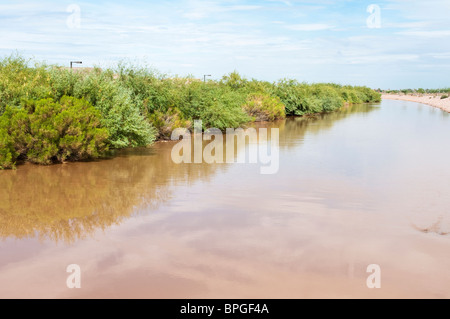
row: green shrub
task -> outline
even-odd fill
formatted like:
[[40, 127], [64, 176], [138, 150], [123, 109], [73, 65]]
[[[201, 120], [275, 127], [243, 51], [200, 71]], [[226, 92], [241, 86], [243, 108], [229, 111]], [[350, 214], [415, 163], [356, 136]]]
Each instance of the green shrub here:
[[17, 157], [17, 153], [15, 152], [13, 140], [4, 127], [3, 127], [1, 128], [0, 129], [0, 169], [13, 168], [15, 167], [15, 161]]
[[339, 86], [335, 85], [327, 84], [316, 84], [311, 86], [311, 90], [314, 97], [318, 102], [319, 108], [312, 109], [312, 113], [321, 112], [330, 112], [338, 109], [343, 106], [343, 100], [339, 92]]
[[361, 96], [364, 96], [364, 98], [362, 98], [362, 101], [366, 103], [373, 102], [380, 102], [381, 100], [381, 93], [375, 91], [367, 87], [363, 87], [357, 86], [352, 88], [354, 89], [353, 90], [360, 92]]
[[32, 100], [24, 102], [22, 109], [7, 107], [4, 113], [0, 118], [0, 143], [5, 147], [0, 154], [1, 167], [10, 169], [18, 158], [25, 158], [31, 162], [41, 164], [48, 164], [70, 160], [78, 160], [99, 157], [107, 148], [106, 142], [108, 135], [107, 130], [100, 127], [100, 112], [86, 101], [71, 97], [63, 96], [60, 102], [56, 102], [52, 99], [44, 99], [37, 101]]
[[287, 115], [302, 115], [305, 113], [302, 109], [302, 97], [306, 97], [306, 92], [305, 88], [300, 85], [297, 81], [291, 80], [285, 80], [280, 81], [276, 84], [276, 88], [275, 93], [280, 99], [285, 106], [285, 111]]
[[241, 77], [239, 73], [235, 71], [231, 73], [222, 77], [221, 84], [222, 84], [234, 90], [236, 90], [244, 88], [247, 84], [247, 80]]
[[345, 102], [352, 104], [357, 103], [361, 103], [354, 92], [351, 90], [343, 88], [341, 91], [341, 96]]
[[52, 93], [50, 96], [56, 100], [60, 100], [64, 96], [74, 96], [74, 89], [77, 82], [82, 81], [83, 73], [74, 72], [69, 69], [58, 67], [51, 67], [48, 72], [48, 84]]
[[243, 92], [235, 90], [226, 85], [211, 81], [204, 83], [200, 81], [187, 81], [179, 91], [179, 102], [177, 106], [181, 112], [184, 118], [190, 121], [198, 120], [202, 120], [205, 129], [213, 127], [223, 130], [227, 128], [236, 128], [252, 119], [243, 111], [242, 107], [247, 95]]
[[14, 54], [1, 60], [0, 61], [0, 115], [3, 113], [7, 105], [19, 105], [22, 99], [38, 99], [50, 97], [52, 92], [50, 87], [47, 82], [48, 80], [47, 67], [42, 64], [37, 64], [33, 67], [29, 67], [30, 61], [18, 55]]
[[276, 88], [274, 84], [266, 81], [259, 81], [255, 79], [250, 80], [252, 81], [247, 81], [244, 90], [249, 94], [255, 93], [259, 93], [268, 95], [272, 96], [276, 96], [275, 93]]
[[178, 108], [172, 108], [164, 112], [156, 111], [152, 114], [151, 114], [149, 118], [154, 127], [157, 129], [159, 139], [170, 139], [172, 131], [177, 128], [191, 128], [191, 122], [183, 118], [183, 116]]
[[244, 111], [242, 108], [244, 101], [244, 97], [236, 92], [225, 91], [212, 98], [204, 99], [202, 104], [204, 107], [200, 112], [200, 116], [193, 119], [198, 119], [202, 120], [203, 128], [217, 128], [224, 131], [227, 128], [237, 128], [252, 120]]
[[272, 97], [268, 95], [264, 94], [250, 94], [247, 100], [243, 107], [244, 111], [256, 121], [273, 121], [273, 120], [285, 118], [285, 107], [278, 97]]
[[445, 94], [441, 96], [440, 99], [445, 99], [449, 97], [450, 96]]
[[141, 113], [137, 105], [133, 102], [131, 90], [121, 85], [120, 82], [115, 80], [113, 72], [107, 71], [105, 72], [94, 72], [87, 75], [76, 83], [74, 87], [74, 95], [80, 98], [84, 98], [91, 102], [101, 113], [101, 124], [109, 131], [109, 144], [114, 148], [120, 148], [142, 146], [150, 145], [155, 139], [156, 131]]
[[127, 88], [134, 105], [144, 113], [150, 114], [156, 111], [164, 112], [177, 104], [174, 100], [177, 96], [176, 85], [174, 84], [172, 79], [164, 79], [164, 75], [161, 75], [154, 71], [133, 65], [125, 62], [121, 62], [115, 72], [117, 75], [117, 80], [121, 86]]
[[339, 108], [343, 105], [344, 100], [342, 96], [340, 85], [330, 84], [314, 84], [310, 85], [291, 80], [283, 80], [277, 83], [275, 93], [286, 106], [286, 114], [300, 116], [308, 114], [333, 111]]

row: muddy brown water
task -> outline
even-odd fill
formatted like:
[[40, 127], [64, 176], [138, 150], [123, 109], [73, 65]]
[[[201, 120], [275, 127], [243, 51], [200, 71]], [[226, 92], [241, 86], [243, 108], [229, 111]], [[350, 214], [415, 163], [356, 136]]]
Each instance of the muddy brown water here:
[[[292, 118], [262, 126], [280, 128], [279, 171], [271, 175], [261, 175], [259, 164], [176, 164], [170, 159], [174, 142], [158, 143], [149, 148], [122, 151], [107, 160], [49, 166], [22, 165], [15, 171], [0, 171], [0, 298], [364, 298], [450, 298], [450, 114], [418, 103], [386, 100], [378, 105], [356, 105], [335, 113], [309, 118]], [[66, 266], [77, 263], [81, 270], [81, 288], [68, 289]], [[367, 288], [367, 266], [379, 264], [381, 288]]]

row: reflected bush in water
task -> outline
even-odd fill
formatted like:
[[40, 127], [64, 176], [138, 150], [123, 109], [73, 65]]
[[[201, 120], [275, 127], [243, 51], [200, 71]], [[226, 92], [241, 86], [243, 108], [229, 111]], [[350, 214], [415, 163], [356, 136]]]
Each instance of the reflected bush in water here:
[[356, 104], [343, 107], [339, 111], [335, 112], [302, 117], [291, 117], [284, 121], [275, 123], [280, 129], [280, 148], [286, 148], [295, 147], [297, 145], [286, 142], [290, 140], [301, 140], [306, 133], [311, 134], [321, 133], [325, 130], [331, 129], [337, 122], [346, 118], [351, 114], [362, 114], [372, 112], [378, 109], [374, 106], [369, 104]]
[[[122, 222], [139, 211], [146, 212], [169, 199], [177, 184], [192, 184], [199, 180], [207, 182], [219, 171], [227, 169], [227, 164], [210, 165], [206, 164], [174, 164], [171, 158], [172, 142], [156, 143], [152, 148], [138, 148], [115, 151], [114, 158], [97, 162], [64, 164], [47, 167], [26, 165], [17, 171], [6, 171], [0, 174], [0, 184], [2, 188], [0, 195], [0, 237], [5, 238], [11, 237], [18, 238], [37, 237], [44, 239], [69, 242], [88, 236], [96, 231]], [[299, 147], [286, 140], [301, 140], [305, 134], [318, 132], [332, 127], [335, 123], [351, 114], [370, 112], [377, 109], [368, 105], [354, 105], [342, 109], [338, 112], [311, 117], [295, 118], [268, 123], [254, 123], [253, 127], [280, 127], [280, 148]], [[235, 148], [235, 154], [244, 150]]]
[[0, 183], [2, 187], [0, 194], [0, 237], [29, 238], [36, 237], [45, 240], [72, 242], [77, 239], [86, 237], [94, 232], [119, 223], [140, 211], [147, 211], [170, 198], [172, 189], [178, 183], [192, 183], [200, 179], [206, 180], [219, 169], [225, 169], [225, 166], [205, 165], [176, 165], [171, 161], [169, 145], [163, 145], [156, 155], [149, 155], [149, 149], [142, 150], [145, 156], [134, 156], [134, 150], [127, 151], [128, 155], [117, 154], [117, 158], [96, 162], [74, 163], [50, 166], [35, 166], [27, 165], [16, 171], [5, 171], [0, 176]]

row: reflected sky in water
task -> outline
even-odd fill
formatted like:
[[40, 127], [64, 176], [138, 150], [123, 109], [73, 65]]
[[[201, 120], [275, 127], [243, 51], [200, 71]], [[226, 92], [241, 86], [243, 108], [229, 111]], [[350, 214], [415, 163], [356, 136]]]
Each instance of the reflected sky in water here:
[[[378, 105], [355, 105], [334, 113], [256, 125], [280, 128], [280, 169], [276, 175], [260, 175], [260, 164], [173, 164], [170, 155], [174, 142], [159, 143], [147, 149], [124, 150], [107, 160], [50, 166], [23, 165], [14, 171], [0, 172], [0, 237], [0, 297], [33, 297], [232, 298], [385, 297], [449, 297], [450, 275], [449, 237], [450, 225], [450, 197], [447, 193], [450, 177], [448, 137], [450, 132], [450, 115], [439, 110], [415, 103], [387, 100]], [[375, 263], [382, 268], [382, 289], [374, 290], [366, 288], [366, 266]], [[67, 289], [65, 266], [78, 263], [82, 270], [82, 289]]]

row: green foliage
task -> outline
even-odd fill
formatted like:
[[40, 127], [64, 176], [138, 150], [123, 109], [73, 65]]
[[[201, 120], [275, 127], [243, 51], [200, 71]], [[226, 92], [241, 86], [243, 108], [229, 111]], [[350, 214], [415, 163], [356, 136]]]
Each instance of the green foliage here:
[[426, 92], [423, 88], [419, 88], [418, 90], [417, 88], [417, 93], [422, 94], [426, 93]]
[[107, 148], [106, 142], [108, 135], [107, 130], [100, 127], [100, 112], [86, 101], [71, 97], [63, 96], [60, 102], [56, 102], [52, 99], [31, 100], [24, 102], [22, 109], [7, 107], [0, 119], [0, 142], [4, 148], [0, 154], [0, 167], [5, 168], [12, 168], [17, 159], [24, 158], [31, 162], [41, 164], [48, 164], [70, 160], [78, 160], [99, 157]]
[[244, 88], [247, 84], [248, 81], [240, 76], [240, 74], [236, 71], [222, 77], [221, 84], [222, 84], [234, 90], [240, 89]]
[[402, 93], [406, 95], [407, 94], [412, 93], [412, 90], [406, 89], [401, 90]]
[[22, 99], [40, 99], [52, 96], [50, 88], [45, 82], [49, 79], [46, 66], [37, 64], [33, 67], [29, 67], [30, 61], [16, 54], [9, 56], [0, 61], [0, 115], [3, 113], [7, 105], [19, 105]]
[[450, 96], [445, 94], [441, 96], [440, 99], [445, 99], [449, 97]]
[[381, 93], [378, 92], [367, 87], [354, 86], [353, 88], [359, 95], [362, 101], [362, 102], [366, 103], [375, 102], [380, 102], [381, 100]]
[[74, 96], [74, 89], [77, 83], [81, 81], [83, 74], [77, 73], [64, 68], [58, 67], [53, 67], [48, 70], [48, 79], [49, 91], [51, 91], [51, 97], [58, 101], [62, 96]]
[[66, 68], [36, 64], [34, 67], [30, 67], [30, 61], [15, 54], [0, 61], [0, 115], [4, 112], [6, 105], [20, 106], [22, 100], [39, 100], [45, 98], [52, 98], [57, 102], [65, 95], [86, 99], [95, 107], [101, 111], [101, 124], [109, 130], [109, 143], [112, 147], [117, 148], [132, 146], [143, 146], [151, 144], [154, 140], [156, 133], [154, 129], [142, 114], [138, 101], [138, 96], [124, 84], [131, 82], [117, 81], [112, 70], [103, 71], [97, 68], [89, 72], [78, 73]]
[[269, 95], [265, 94], [250, 94], [246, 102], [243, 107], [244, 111], [256, 121], [273, 121], [273, 120], [285, 118], [285, 106], [278, 97], [273, 97]]
[[213, 127], [221, 129], [238, 127], [245, 123], [250, 121], [251, 119], [242, 109], [246, 96], [243, 92], [237, 91], [225, 85], [213, 81], [203, 82], [190, 79], [176, 79], [163, 81], [174, 87], [171, 91], [177, 92], [169, 95], [171, 96], [167, 103], [159, 106], [163, 113], [176, 107], [180, 112], [181, 118], [188, 120], [191, 124], [195, 120], [202, 120], [204, 127], [207, 128]]
[[341, 91], [341, 96], [345, 102], [352, 104], [361, 103], [363, 103], [362, 102], [354, 90], [349, 89], [344, 87]]
[[[217, 128], [224, 131], [227, 128], [237, 128], [250, 121], [252, 119], [243, 111], [242, 106], [246, 100], [243, 95], [233, 91], [219, 89], [215, 89], [197, 100], [197, 107], [196, 112], [200, 115], [196, 118], [202, 120], [203, 128]], [[200, 104], [203, 108], [197, 108]]]
[[20, 156], [26, 153], [28, 149], [27, 146], [31, 141], [31, 137], [29, 133], [29, 127], [30, 123], [28, 114], [24, 109], [7, 107], [4, 112], [0, 117], [0, 144], [1, 148], [0, 155], [0, 169], [9, 168], [15, 168], [15, 165]]
[[340, 95], [336, 89], [328, 85], [322, 84], [316, 84], [310, 85], [291, 80], [283, 80], [277, 83], [277, 87], [276, 94], [286, 106], [286, 115], [297, 115], [299, 116], [307, 114], [334, 111], [343, 105], [343, 101]]
[[[311, 84], [301, 83], [294, 80], [282, 80], [276, 83], [246, 79], [235, 71], [222, 77], [220, 81], [209, 80], [205, 84], [202, 80], [189, 77], [168, 77], [152, 70], [127, 63], [120, 63], [116, 69], [83, 69], [71, 70], [67, 68], [42, 64], [34, 64], [16, 54], [0, 60], [0, 116], [4, 113], [0, 133], [0, 167], [13, 167], [15, 162], [27, 159], [34, 162], [47, 164], [56, 161], [97, 156], [104, 147], [102, 143], [112, 148], [120, 148], [150, 145], [156, 138], [164, 139], [168, 137], [173, 129], [180, 127], [190, 127], [193, 120], [202, 120], [204, 128], [214, 127], [222, 129], [239, 127], [253, 120], [273, 120], [289, 115], [301, 115], [334, 111], [346, 103], [380, 102], [381, 94], [366, 87], [343, 86], [330, 83]], [[93, 144], [89, 134], [85, 132], [89, 125], [103, 130], [101, 134], [97, 132], [102, 145]], [[81, 134], [63, 132], [59, 128], [69, 118], [80, 124], [73, 131]], [[83, 116], [95, 109], [95, 125], [76, 117], [75, 108]]]
[[15, 168], [15, 160], [17, 157], [17, 153], [15, 152], [13, 139], [12, 138], [4, 127], [0, 127], [0, 169], [11, 168]]
[[84, 98], [91, 102], [101, 113], [101, 124], [109, 131], [109, 144], [114, 148], [118, 148], [142, 146], [146, 146], [154, 142], [156, 133], [155, 130], [142, 114], [139, 109], [133, 101], [131, 90], [121, 85], [121, 82], [114, 79], [114, 75], [111, 71], [101, 72], [97, 70], [86, 75], [74, 84], [73, 94], [77, 97]]
[[408, 94], [413, 94], [417, 93], [422, 94], [436, 94], [445, 93], [450, 94], [450, 88], [430, 89], [424, 89], [418, 88], [420, 89], [412, 89], [392, 90], [385, 90], [384, 92], [391, 94], [397, 94], [401, 93]]
[[154, 71], [144, 68], [132, 65], [128, 63], [121, 62], [114, 73], [117, 74], [117, 80], [121, 86], [127, 89], [135, 106], [143, 112], [149, 114], [153, 113], [155, 111], [165, 112], [171, 107], [177, 106], [173, 100], [176, 96], [175, 85], [169, 80], [164, 80], [164, 76], [159, 74]]
[[178, 108], [171, 108], [164, 112], [156, 111], [152, 114], [151, 114], [149, 118], [151, 122], [158, 132], [158, 139], [170, 139], [171, 134], [174, 129], [179, 128], [191, 128], [191, 122], [185, 119]]

